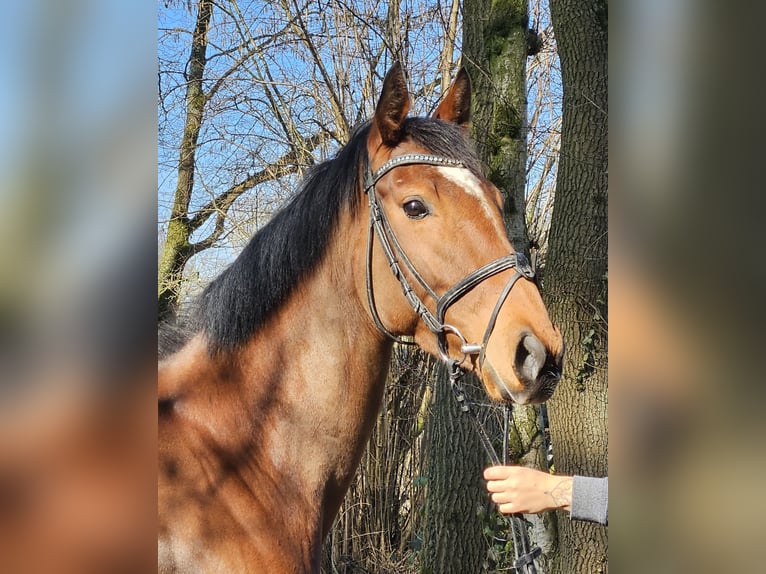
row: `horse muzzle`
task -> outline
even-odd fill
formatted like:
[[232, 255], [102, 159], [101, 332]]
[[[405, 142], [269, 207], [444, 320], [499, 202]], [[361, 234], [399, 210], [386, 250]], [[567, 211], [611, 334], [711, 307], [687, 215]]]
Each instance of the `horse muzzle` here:
[[551, 397], [560, 379], [563, 359], [563, 350], [555, 354], [548, 350], [538, 338], [531, 334], [525, 334], [520, 339], [516, 347], [511, 374], [504, 376], [493, 366], [489, 353], [481, 368], [481, 377], [488, 394], [497, 400], [519, 404], [538, 404], [546, 401]]

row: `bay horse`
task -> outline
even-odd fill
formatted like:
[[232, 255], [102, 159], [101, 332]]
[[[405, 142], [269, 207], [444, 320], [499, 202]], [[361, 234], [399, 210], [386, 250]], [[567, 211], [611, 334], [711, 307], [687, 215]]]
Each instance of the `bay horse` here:
[[235, 261], [203, 291], [184, 332], [171, 339], [160, 352], [158, 400], [159, 424], [159, 572], [318, 573], [321, 547], [354, 474], [379, 411], [394, 340], [408, 337], [426, 351], [478, 375], [490, 398], [520, 404], [542, 402], [551, 396], [560, 376], [564, 342], [546, 311], [524, 255], [515, 253], [503, 227], [501, 194], [482, 174], [480, 162], [466, 139], [472, 97], [468, 75], [461, 69], [432, 117], [408, 117], [410, 102], [403, 70], [396, 63], [386, 75], [373, 119], [360, 126], [333, 158], [313, 168], [295, 196], [256, 234]]

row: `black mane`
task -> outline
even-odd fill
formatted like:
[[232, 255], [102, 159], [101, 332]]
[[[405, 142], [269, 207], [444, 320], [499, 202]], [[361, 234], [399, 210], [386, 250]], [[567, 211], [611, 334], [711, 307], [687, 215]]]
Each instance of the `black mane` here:
[[[369, 120], [355, 131], [348, 144], [339, 150], [335, 157], [318, 165], [310, 172], [298, 191], [251, 240], [234, 262], [206, 287], [181, 327], [174, 325], [166, 326], [167, 337], [160, 333], [161, 356], [171, 354], [180, 348], [182, 337], [177, 333], [184, 329], [186, 338], [201, 330], [205, 332], [211, 352], [233, 349], [245, 343], [286, 300], [300, 280], [321, 261], [342, 210], [347, 207], [354, 213], [358, 208], [363, 195], [362, 182], [368, 159], [366, 143], [371, 124]], [[404, 134], [435, 155], [460, 160], [477, 175], [482, 171], [478, 158], [466, 139], [463, 130], [455, 125], [428, 118], [408, 118], [404, 125]]]

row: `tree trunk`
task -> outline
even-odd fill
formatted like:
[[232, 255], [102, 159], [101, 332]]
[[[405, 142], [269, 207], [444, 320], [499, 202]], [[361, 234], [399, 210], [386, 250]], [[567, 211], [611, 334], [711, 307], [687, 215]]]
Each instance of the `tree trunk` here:
[[[464, 62], [472, 78], [474, 97], [472, 136], [483, 163], [489, 167], [489, 178], [505, 196], [505, 222], [509, 238], [517, 251], [529, 255], [530, 245], [527, 231], [525, 193], [527, 149], [527, 104], [526, 77], [528, 8], [526, 0], [465, 0], [463, 31]], [[546, 468], [544, 446], [538, 423], [539, 411], [537, 407], [513, 406], [514, 423], [511, 427], [509, 441], [509, 462], [537, 468]], [[555, 519], [547, 515], [525, 517], [532, 525], [530, 540], [544, 551], [537, 563], [541, 574], [547, 571], [546, 564], [555, 547]]]
[[195, 169], [195, 156], [206, 100], [202, 84], [206, 63], [207, 37], [213, 6], [212, 0], [199, 0], [197, 17], [188, 65], [186, 100], [187, 112], [179, 155], [178, 176], [166, 241], [160, 260], [158, 279], [159, 317], [160, 321], [169, 317], [177, 307], [179, 302], [179, 294], [183, 268], [191, 255], [190, 238], [192, 230], [189, 224], [188, 211], [194, 185]]
[[[427, 489], [423, 550], [420, 573], [425, 574], [480, 573], [487, 558], [488, 544], [483, 533], [487, 502], [481, 473], [486, 463], [486, 455], [470, 419], [458, 407], [449, 384], [446, 366], [440, 361], [436, 368], [432, 409], [426, 425]], [[475, 402], [483, 391], [466, 380], [466, 395]]]
[[[607, 475], [607, 180], [608, 161], [607, 140], [607, 5], [605, 0], [551, 0], [551, 10], [561, 63], [563, 90], [563, 117], [560, 160], [543, 291], [553, 320], [561, 328], [567, 347], [563, 378], [549, 405], [555, 468], [558, 473], [597, 476]], [[563, 519], [559, 521], [559, 551], [551, 572], [564, 574], [607, 572], [607, 529], [602, 526]]]
[[[472, 423], [455, 402], [444, 365], [438, 365], [432, 376], [435, 383], [431, 413], [426, 426], [427, 497], [421, 569], [422, 573], [479, 572], [486, 569], [492, 541], [487, 539], [484, 532], [489, 526], [486, 514], [488, 502], [482, 479], [482, 472], [488, 461]], [[463, 61], [472, 79], [474, 139], [477, 143], [482, 161], [490, 167], [489, 177], [499, 188], [508, 194], [506, 220], [513, 242], [528, 252], [523, 203], [526, 135], [521, 121], [510, 127], [505, 121], [506, 117], [526, 113], [525, 83], [525, 55], [516, 51], [517, 30], [504, 24], [515, 8], [504, 5], [493, 6], [489, 20], [490, 2], [466, 0], [463, 15]], [[443, 90], [448, 81], [452, 42], [446, 41], [441, 64]], [[448, 35], [450, 39], [455, 33], [458, 4], [453, 1]], [[475, 393], [474, 402], [485, 402], [483, 391], [475, 385], [466, 384], [467, 393]], [[526, 5], [519, 0], [517, 5], [526, 26]], [[492, 53], [484, 51], [485, 38], [493, 47]], [[496, 137], [499, 129], [512, 136]], [[493, 81], [496, 66], [499, 81]]]

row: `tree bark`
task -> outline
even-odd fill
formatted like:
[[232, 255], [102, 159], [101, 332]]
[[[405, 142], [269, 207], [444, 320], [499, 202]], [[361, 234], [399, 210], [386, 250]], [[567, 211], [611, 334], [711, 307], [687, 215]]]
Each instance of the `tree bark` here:
[[[608, 154], [607, 101], [607, 5], [605, 0], [551, 0], [552, 19], [560, 56], [563, 88], [563, 112], [560, 160], [549, 243], [549, 251], [543, 292], [553, 320], [561, 328], [567, 347], [563, 379], [549, 404], [555, 469], [558, 473], [605, 477], [608, 471], [607, 458], [607, 189]], [[553, 573], [607, 572], [607, 529], [603, 526], [571, 521], [567, 518], [559, 521], [559, 552], [553, 565]]]
[[[436, 368], [432, 410], [426, 424], [427, 463], [427, 496], [425, 512], [424, 541], [420, 573], [425, 574], [459, 574], [481, 572], [487, 556], [488, 545], [483, 533], [486, 502], [481, 471], [486, 464], [486, 456], [470, 419], [458, 407], [452, 394], [445, 365], [439, 361]], [[482, 390], [471, 384], [465, 384], [466, 394], [475, 402]]]

